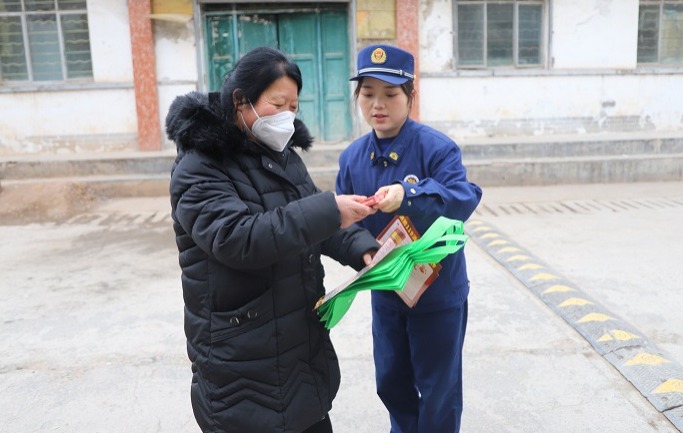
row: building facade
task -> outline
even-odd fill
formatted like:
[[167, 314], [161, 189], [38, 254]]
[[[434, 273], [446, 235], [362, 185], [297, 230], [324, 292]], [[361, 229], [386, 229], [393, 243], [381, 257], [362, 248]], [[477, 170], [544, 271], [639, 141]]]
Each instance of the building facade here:
[[241, 54], [258, 45], [278, 46], [298, 63], [304, 76], [300, 115], [321, 143], [344, 143], [364, 131], [352, 98], [355, 55], [359, 47], [378, 42], [394, 43], [416, 54], [418, 101], [412, 116], [443, 131], [460, 142], [495, 137], [533, 137], [614, 134], [683, 136], [683, 3], [679, 0], [368, 0], [315, 2], [184, 0], [0, 0], [0, 155], [48, 153], [171, 151], [173, 145], [164, 139], [163, 120], [173, 97], [194, 90], [207, 91], [219, 89], [224, 76]]

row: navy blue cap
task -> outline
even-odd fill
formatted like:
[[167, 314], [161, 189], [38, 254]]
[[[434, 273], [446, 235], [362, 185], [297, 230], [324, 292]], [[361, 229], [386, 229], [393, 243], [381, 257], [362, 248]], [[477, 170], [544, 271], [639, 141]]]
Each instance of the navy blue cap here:
[[396, 47], [388, 45], [371, 45], [364, 48], [358, 53], [357, 62], [357, 75], [349, 80], [356, 81], [364, 77], [371, 77], [396, 85], [400, 85], [408, 81], [414, 81], [414, 56], [408, 52]]

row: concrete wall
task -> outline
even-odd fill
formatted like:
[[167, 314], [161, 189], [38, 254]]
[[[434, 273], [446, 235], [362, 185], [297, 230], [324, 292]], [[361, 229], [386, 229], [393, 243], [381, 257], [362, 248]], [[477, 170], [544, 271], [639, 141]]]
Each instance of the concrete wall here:
[[99, 83], [131, 83], [133, 78], [133, 68], [132, 64], [130, 31], [127, 6], [126, 0], [89, 0], [87, 3], [91, 51], [93, 66], [94, 82]]
[[552, 35], [546, 35], [548, 67], [528, 70], [508, 69], [469, 71], [455, 71], [453, 65], [453, 24], [451, 0], [420, 0], [420, 84], [421, 120], [457, 137], [473, 137], [630, 132], [642, 131], [657, 132], [683, 131], [683, 107], [675, 96], [683, 84], [683, 74], [679, 71], [661, 71], [636, 69], [638, 0], [551, 0], [548, 16], [552, 23]]
[[69, 152], [121, 150], [135, 150], [137, 146], [137, 123], [135, 109], [135, 99], [132, 82], [132, 68], [130, 38], [126, 0], [88, 0], [88, 14], [94, 81], [88, 82], [27, 84], [13, 83], [0, 87], [0, 110], [2, 117], [0, 124], [0, 155], [23, 153], [46, 152], [64, 153]]
[[[157, 78], [159, 85], [159, 106], [160, 124], [163, 131], [168, 109], [174, 98], [181, 95], [197, 89], [198, 76], [194, 28], [192, 16], [188, 16], [184, 19], [172, 20], [155, 19], [153, 25], [155, 41]], [[162, 133], [163, 148], [175, 148], [174, 144], [167, 139], [165, 133]]]
[[[94, 80], [85, 82], [27, 84], [17, 83], [4, 83], [0, 90], [0, 155], [116, 151], [138, 151], [137, 126], [130, 33], [127, 0], [89, 0], [87, 4]], [[153, 26], [155, 40], [157, 77], [159, 85], [159, 115], [162, 130], [169, 105], [176, 96], [195, 89], [198, 77], [194, 41], [194, 29], [191, 16], [181, 17], [176, 16], [174, 20], [154, 19]], [[172, 147], [163, 134], [163, 149]]]
[[133, 88], [93, 88], [89, 90], [22, 91], [14, 93], [0, 93], [0, 110], [2, 117], [0, 124], [0, 155], [6, 155], [41, 152], [58, 153], [135, 150], [137, 141], [136, 134], [135, 98]]
[[[453, 63], [453, 0], [418, 0], [420, 119], [458, 138], [617, 132], [683, 132], [683, 106], [675, 97], [683, 86], [681, 68], [668, 70], [636, 68], [638, 0], [550, 0], [546, 18], [552, 33], [545, 36], [545, 67], [535, 69], [455, 70]], [[0, 155], [45, 152], [61, 153], [138, 150], [136, 113], [127, 0], [87, 0], [94, 77], [92, 81], [54, 84], [3, 83], [0, 93]], [[154, 16], [153, 26], [159, 98], [159, 119], [162, 130], [169, 105], [175, 97], [197, 88], [199, 76], [194, 24], [188, 8], [189, 0], [181, 0], [181, 13]], [[349, 7], [366, 5], [386, 8], [385, 2], [357, 2]], [[173, 148], [162, 132], [164, 150]]]
[[639, 0], [552, 0], [552, 7], [552, 43], [550, 57], [550, 64], [553, 69], [633, 69], [636, 65]]

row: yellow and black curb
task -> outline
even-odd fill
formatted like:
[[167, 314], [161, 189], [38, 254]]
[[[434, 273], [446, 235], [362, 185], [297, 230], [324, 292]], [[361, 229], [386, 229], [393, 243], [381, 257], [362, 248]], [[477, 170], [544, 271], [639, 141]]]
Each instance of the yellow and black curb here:
[[596, 351], [622, 373], [657, 410], [666, 416], [679, 431], [683, 432], [683, 366], [659, 349], [640, 332], [603, 306], [566, 278], [555, 271], [492, 225], [480, 220], [470, 220], [465, 224], [466, 232], [472, 240], [510, 272], [525, 286], [561, 317], [590, 343]]

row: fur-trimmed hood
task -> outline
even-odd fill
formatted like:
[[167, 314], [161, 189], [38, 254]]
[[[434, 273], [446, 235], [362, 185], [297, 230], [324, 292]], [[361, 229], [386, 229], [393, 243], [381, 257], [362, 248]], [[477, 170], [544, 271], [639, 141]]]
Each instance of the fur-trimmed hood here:
[[[221, 107], [220, 93], [214, 92], [207, 94], [196, 92], [191, 92], [185, 95], [177, 97], [170, 106], [166, 119], [166, 132], [169, 139], [175, 141], [178, 151], [185, 151], [196, 150], [210, 155], [228, 157], [237, 153], [248, 152], [260, 152], [261, 148], [250, 143], [245, 132], [240, 129], [231, 119], [227, 119]], [[313, 138], [301, 120], [294, 119], [295, 131], [288, 145], [307, 150], [312, 146]]]

